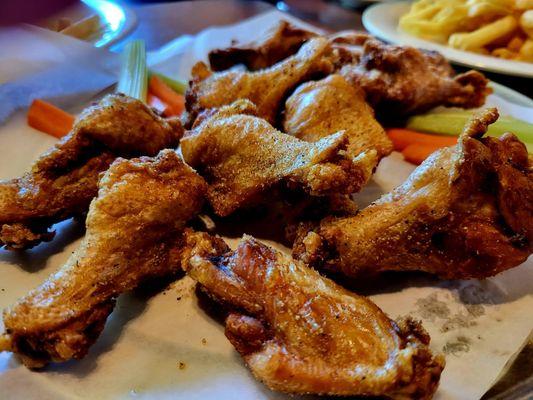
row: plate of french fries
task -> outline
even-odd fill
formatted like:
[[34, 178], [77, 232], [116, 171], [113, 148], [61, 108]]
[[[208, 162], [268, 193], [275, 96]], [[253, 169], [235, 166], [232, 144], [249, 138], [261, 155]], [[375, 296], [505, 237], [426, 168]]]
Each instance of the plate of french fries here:
[[414, 2], [399, 2], [379, 4], [367, 9], [363, 16], [364, 26], [373, 34], [384, 40], [394, 43], [411, 45], [421, 48], [438, 51], [454, 63], [505, 74], [520, 76], [533, 77], [533, 0], [419, 0]]

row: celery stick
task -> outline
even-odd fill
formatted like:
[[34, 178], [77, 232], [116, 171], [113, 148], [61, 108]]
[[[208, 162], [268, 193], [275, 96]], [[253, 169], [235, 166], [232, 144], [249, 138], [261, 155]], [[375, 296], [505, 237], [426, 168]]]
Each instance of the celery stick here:
[[[441, 113], [436, 113], [414, 116], [408, 119], [406, 127], [418, 131], [442, 134], [447, 135], [458, 136], [469, 119], [472, 113], [468, 112], [445, 112]], [[509, 116], [505, 116], [499, 118], [495, 123], [490, 125], [487, 134], [498, 137], [507, 132], [513, 132], [528, 148], [529, 153], [533, 150], [533, 124], [528, 123]]]
[[146, 55], [145, 44], [143, 40], [136, 40], [126, 44], [122, 56], [122, 63], [120, 76], [117, 88], [117, 92], [123, 93], [129, 96], [140, 100], [146, 103], [148, 79], [148, 72], [146, 64]]
[[156, 76], [160, 79], [168, 86], [176, 92], [180, 94], [184, 95], [188, 87], [188, 84], [180, 80], [174, 79], [160, 73], [150, 70], [149, 72], [151, 76], [152, 75]]

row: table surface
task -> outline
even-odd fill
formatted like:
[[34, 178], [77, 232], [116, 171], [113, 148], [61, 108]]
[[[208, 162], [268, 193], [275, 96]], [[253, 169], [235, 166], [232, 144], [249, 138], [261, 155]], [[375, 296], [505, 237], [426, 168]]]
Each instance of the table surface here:
[[[273, 5], [266, 2], [237, 0], [202, 0], [198, 1], [174, 2], [154, 4], [129, 4], [137, 14], [138, 24], [134, 31], [127, 37], [129, 39], [141, 38], [145, 41], [148, 50], [155, 50], [175, 38], [183, 34], [195, 34], [210, 26], [231, 24], [264, 12], [273, 9]], [[348, 0], [333, 1], [311, 0], [287, 0], [283, 2], [271, 1], [278, 4], [278, 8], [317, 26], [333, 31], [348, 29], [364, 30], [361, 17], [363, 6], [353, 9], [340, 7], [339, 2], [348, 2]], [[532, 339], [518, 356], [509, 370], [483, 398], [485, 400], [509, 399], [516, 400], [531, 398], [533, 385], [533, 340]], [[532, 79], [505, 76], [497, 74], [485, 73], [490, 79], [514, 89], [533, 98]], [[124, 45], [124, 40], [111, 47], [112, 51], [120, 51]], [[353, 0], [352, 3], [362, 3]]]

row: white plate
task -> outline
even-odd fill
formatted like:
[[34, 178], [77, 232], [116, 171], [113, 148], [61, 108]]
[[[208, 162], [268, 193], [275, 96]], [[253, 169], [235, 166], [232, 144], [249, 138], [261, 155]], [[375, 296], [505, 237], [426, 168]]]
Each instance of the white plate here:
[[391, 43], [416, 46], [425, 49], [438, 51], [449, 60], [457, 64], [499, 73], [509, 75], [528, 77], [533, 77], [533, 64], [529, 63], [502, 59], [451, 48], [447, 46], [435, 43], [415, 37], [398, 29], [398, 22], [400, 17], [409, 10], [410, 2], [396, 2], [379, 4], [369, 7], [363, 14], [363, 25], [371, 33], [379, 38]]

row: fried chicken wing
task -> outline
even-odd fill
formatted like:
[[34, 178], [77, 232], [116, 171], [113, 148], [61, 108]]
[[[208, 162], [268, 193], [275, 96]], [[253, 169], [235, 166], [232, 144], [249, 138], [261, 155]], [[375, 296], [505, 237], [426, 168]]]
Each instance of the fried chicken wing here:
[[300, 85], [294, 93], [286, 100], [283, 125], [283, 131], [305, 141], [315, 142], [329, 135], [333, 132], [344, 130], [348, 138], [347, 153], [354, 157], [363, 152], [375, 149], [379, 159], [391, 153], [393, 148], [392, 143], [379, 123], [375, 120], [372, 108], [366, 103], [364, 94], [360, 89], [349, 83], [340, 75], [335, 74], [318, 81], [308, 82]]
[[97, 193], [97, 186], [99, 174], [106, 169], [117, 156], [154, 155], [161, 149], [176, 146], [183, 131], [179, 121], [169, 121], [162, 119], [140, 101], [121, 95], [109, 95], [98, 104], [87, 109], [78, 118], [72, 131], [55, 146], [36, 161], [29, 172], [18, 178], [0, 182], [0, 245], [10, 249], [22, 249], [31, 247], [42, 241], [50, 240], [55, 233], [47, 231], [52, 224], [87, 211], [90, 201]]
[[338, 193], [352, 193], [358, 191], [369, 179], [377, 161], [375, 150], [371, 150], [353, 158], [344, 155], [342, 150], [346, 147], [347, 137], [342, 131], [328, 136], [317, 142], [309, 143], [277, 131], [267, 121], [256, 116], [257, 108], [248, 100], [240, 100], [229, 106], [224, 107], [206, 117], [200, 116], [198, 125], [181, 140], [181, 148], [185, 161], [199, 172], [209, 183], [208, 198], [216, 214], [226, 216], [239, 208], [253, 203], [268, 189], [279, 183], [283, 182], [306, 191], [312, 195], [324, 195]]
[[171, 150], [164, 150], [155, 158], [144, 157], [130, 160], [118, 159], [113, 163], [100, 182], [98, 196], [91, 204], [87, 219], [87, 233], [79, 248], [60, 269], [45, 282], [3, 313], [5, 332], [0, 338], [0, 350], [16, 352], [28, 367], [40, 367], [51, 361], [63, 361], [82, 358], [99, 335], [114, 306], [116, 297], [125, 291], [132, 289], [148, 278], [172, 275], [180, 270], [180, 256], [182, 241], [182, 232], [186, 222], [200, 211], [205, 194], [206, 183]]
[[187, 249], [184, 253], [183, 269], [213, 298], [229, 308], [230, 313], [225, 322], [226, 336], [241, 355], [255, 377], [274, 390], [295, 394], [364, 395], [403, 399], [407, 398], [430, 399], [437, 387], [444, 362], [443, 356], [433, 356], [428, 347], [429, 337], [420, 324], [408, 319], [395, 324], [371, 301], [348, 291], [299, 262], [260, 243], [251, 237], [245, 236], [235, 251], [230, 251], [221, 240], [210, 237], [202, 232], [187, 236]]
[[364, 43], [361, 55], [358, 63], [348, 64], [341, 68], [340, 73], [350, 81], [362, 88], [366, 94], [367, 100], [382, 117], [401, 116], [423, 112], [440, 105], [467, 108], [481, 107], [490, 91], [487, 85], [488, 81], [483, 74], [473, 70], [454, 76], [454, 71], [442, 55], [436, 52], [424, 51], [408, 46], [396, 46], [386, 44], [369, 36]]
[[288, 57], [296, 53], [305, 41], [317, 35], [316, 33], [296, 27], [283, 19], [280, 23], [267, 32], [263, 36], [261, 40], [243, 44], [235, 44], [228, 48], [224, 49], [217, 49], [210, 52], [208, 56], [211, 70], [216, 71], [222, 71], [230, 68], [236, 65], [242, 64], [246, 66], [248, 70], [254, 71], [267, 68]]
[[193, 123], [197, 115], [205, 109], [215, 108], [230, 104], [239, 99], [249, 99], [258, 107], [258, 115], [273, 124], [276, 122], [279, 110], [288, 94], [300, 83], [314, 77], [328, 75], [334, 68], [329, 56], [330, 48], [327, 40], [323, 38], [316, 38], [309, 41], [294, 55], [275, 65], [270, 68], [255, 72], [231, 70], [224, 72], [214, 73], [204, 64], [200, 62], [193, 67], [190, 85], [186, 95], [186, 109], [189, 114], [189, 126]]
[[309, 264], [338, 271], [350, 276], [370, 275], [386, 270], [421, 270], [449, 279], [485, 278], [521, 264], [531, 254], [533, 246], [533, 174], [526, 147], [510, 132], [499, 138], [483, 137], [488, 125], [498, 118], [497, 109], [488, 109], [471, 120], [464, 129], [457, 146], [438, 150], [415, 170], [407, 180], [392, 192], [385, 195], [354, 217], [324, 220], [317, 229], [301, 236], [294, 245], [294, 254]]

